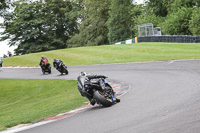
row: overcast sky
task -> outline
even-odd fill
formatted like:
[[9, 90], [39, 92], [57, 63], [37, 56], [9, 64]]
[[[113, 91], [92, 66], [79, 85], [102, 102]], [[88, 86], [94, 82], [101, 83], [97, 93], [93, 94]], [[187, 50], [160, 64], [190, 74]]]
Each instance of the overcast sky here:
[[[0, 57], [3, 57], [3, 54], [6, 54], [6, 56], [8, 51], [10, 51], [13, 55], [14, 53], [14, 49], [17, 48], [16, 46], [10, 47], [6, 44], [8, 44], [8, 41], [4, 41], [0, 42]], [[138, 3], [136, 4], [141, 4], [145, 1], [143, 0], [136, 0], [134, 1]], [[1, 23], [3, 21], [1, 17], [0, 20]], [[2, 29], [0, 29], [0, 32], [2, 32]]]
[[144, 0], [133, 0], [138, 3], [136, 4], [143, 4], [144, 2]]
[[[0, 43], [0, 57], [3, 57], [3, 54], [6, 54], [6, 56], [8, 51], [9, 51], [13, 54], [14, 54], [14, 50], [16, 47], [17, 46], [11, 47], [10, 47], [6, 44], [8, 44], [8, 41], [3, 41], [1, 42]], [[4, 29], [0, 29], [0, 32], [4, 31], [2, 30]], [[0, 22], [2, 22], [2, 20], [0, 17]]]

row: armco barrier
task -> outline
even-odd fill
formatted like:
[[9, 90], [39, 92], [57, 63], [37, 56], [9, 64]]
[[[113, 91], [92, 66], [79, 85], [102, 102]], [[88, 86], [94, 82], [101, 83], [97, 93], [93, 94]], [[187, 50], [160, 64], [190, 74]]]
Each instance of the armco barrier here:
[[170, 42], [185, 43], [200, 43], [200, 36], [183, 35], [182, 35], [165, 35], [161, 36], [152, 36], [142, 37], [138, 37], [138, 42]]

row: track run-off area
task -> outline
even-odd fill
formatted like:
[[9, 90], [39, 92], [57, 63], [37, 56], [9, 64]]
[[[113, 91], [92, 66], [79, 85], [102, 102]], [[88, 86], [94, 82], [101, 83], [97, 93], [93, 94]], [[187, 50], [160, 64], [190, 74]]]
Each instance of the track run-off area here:
[[200, 60], [173, 60], [171, 61], [164, 61], [140, 63], [109, 64], [103, 65], [73, 66], [68, 66], [69, 75], [61, 75], [54, 69], [52, 69], [52, 74], [47, 74], [43, 75], [40, 68], [2, 68], [0, 71], [0, 77], [5, 79], [9, 78], [26, 79], [76, 79], [82, 70], [83, 71], [93, 74], [102, 74], [108, 76], [108, 80], [118, 81], [126, 84], [130, 86], [129, 92], [120, 97], [121, 101], [119, 104], [106, 108], [99, 106], [91, 107], [74, 115], [52, 122], [40, 125], [26, 130], [20, 131], [22, 133], [92, 133], [166, 133], [200, 133]]

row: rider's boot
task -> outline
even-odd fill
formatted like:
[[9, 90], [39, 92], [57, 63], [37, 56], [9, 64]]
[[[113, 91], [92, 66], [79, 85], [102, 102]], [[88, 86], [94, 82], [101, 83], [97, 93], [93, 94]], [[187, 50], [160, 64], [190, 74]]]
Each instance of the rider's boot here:
[[119, 103], [120, 101], [120, 99], [116, 98], [116, 102]]
[[93, 99], [89, 99], [91, 105], [95, 105], [96, 101], [92, 98]]
[[91, 105], [94, 105], [96, 102], [93, 97], [88, 94], [88, 93], [83, 90], [83, 93], [85, 97], [87, 97], [90, 102]]

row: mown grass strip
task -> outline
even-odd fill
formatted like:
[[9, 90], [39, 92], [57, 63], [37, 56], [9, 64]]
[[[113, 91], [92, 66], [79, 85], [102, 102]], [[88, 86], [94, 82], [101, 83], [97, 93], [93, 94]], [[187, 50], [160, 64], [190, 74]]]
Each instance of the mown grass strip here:
[[53, 58], [55, 57], [60, 59], [69, 66], [78, 65], [104, 64], [117, 63], [135, 62], [156, 61], [160, 60], [187, 59], [200, 59], [200, 43], [141, 43], [137, 44], [133, 44], [111, 45], [95, 46], [75, 48], [56, 50], [46, 52], [36, 53], [19, 56], [12, 57], [10, 58], [4, 59], [4, 66], [38, 66], [41, 56], [43, 55], [47, 57], [51, 63], [53, 62]]
[[0, 131], [10, 127], [20, 124], [28, 123], [37, 121], [52, 116], [71, 110], [86, 104], [87, 99], [82, 97], [78, 91], [76, 86], [77, 82], [75, 80], [49, 79], [42, 79], [44, 80], [36, 79], [0, 79]]

